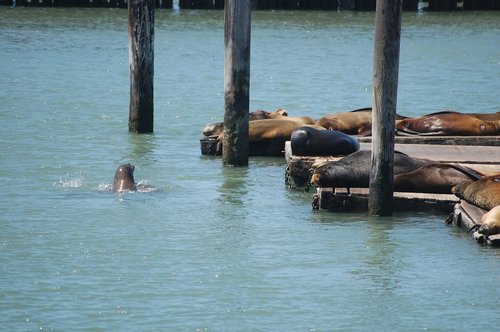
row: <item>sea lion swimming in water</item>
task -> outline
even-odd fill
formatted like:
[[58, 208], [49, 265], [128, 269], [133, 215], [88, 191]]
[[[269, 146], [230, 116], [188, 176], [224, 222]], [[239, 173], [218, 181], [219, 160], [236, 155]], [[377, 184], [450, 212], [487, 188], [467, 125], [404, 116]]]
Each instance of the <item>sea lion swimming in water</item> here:
[[111, 190], [115, 193], [118, 193], [130, 191], [136, 191], [137, 189], [134, 179], [134, 174], [135, 167], [129, 163], [123, 164], [118, 167], [115, 173], [113, 184], [113, 189]]

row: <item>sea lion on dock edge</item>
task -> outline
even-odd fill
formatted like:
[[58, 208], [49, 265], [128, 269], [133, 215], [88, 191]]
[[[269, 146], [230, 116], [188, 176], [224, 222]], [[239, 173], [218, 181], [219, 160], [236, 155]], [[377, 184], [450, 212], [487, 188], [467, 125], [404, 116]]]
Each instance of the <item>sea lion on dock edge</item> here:
[[495, 135], [500, 135], [500, 120], [486, 120], [479, 114], [474, 115], [461, 113], [452, 111], [444, 111], [430, 114], [415, 118], [401, 120], [396, 125], [397, 135], [446, 136], [472, 136]]
[[444, 163], [437, 163], [435, 164], [427, 165], [409, 173], [398, 174], [394, 176], [394, 190], [401, 192], [414, 192], [427, 193], [450, 194], [453, 187], [461, 183], [471, 183], [477, 180], [484, 175], [470, 168], [456, 164]]
[[[369, 185], [369, 181], [371, 170], [371, 150], [360, 150], [335, 161], [329, 161], [319, 166], [315, 169], [311, 179], [311, 184], [317, 187], [350, 188], [367, 188]], [[426, 159], [413, 158], [401, 152], [395, 151], [394, 156], [393, 173], [396, 174], [408, 173], [416, 170], [421, 167], [427, 165], [434, 164], [437, 162]]]
[[[295, 117], [289, 116], [285, 109], [278, 108], [275, 112], [268, 112], [263, 110], [259, 110], [249, 113], [249, 122], [257, 121], [262, 120], [283, 120], [294, 121], [302, 125], [314, 125], [316, 121], [310, 117], [306, 116], [301, 116]], [[206, 125], [202, 132], [205, 137], [213, 137], [217, 136], [222, 135], [224, 128], [224, 122], [217, 122]]]
[[[366, 136], [370, 136], [372, 132], [372, 108], [370, 107], [358, 109], [348, 112], [340, 112], [326, 115], [320, 118], [315, 124], [330, 130], [336, 130], [351, 135]], [[396, 114], [396, 121], [407, 118], [407, 117]]]
[[484, 177], [471, 183], [461, 183], [452, 188], [452, 192], [458, 197], [474, 205], [484, 209], [489, 210], [498, 205], [500, 205], [500, 173], [495, 175]]
[[319, 130], [312, 127], [303, 126], [294, 130], [291, 135], [291, 146], [293, 155], [300, 156], [330, 156], [347, 155], [357, 151], [360, 149], [360, 145], [357, 139], [339, 131], [333, 130]]
[[264, 119], [270, 119], [287, 117], [288, 115], [287, 111], [281, 108], [278, 108], [277, 110], [273, 112], [269, 112], [264, 110], [257, 110], [249, 113], [249, 121], [259, 120]]
[[497, 205], [485, 214], [483, 216], [481, 221], [481, 225], [479, 227], [478, 232], [486, 236], [494, 235], [500, 233], [500, 205]]
[[[289, 140], [293, 131], [297, 128], [303, 126], [310, 126], [319, 129], [325, 129], [314, 125], [305, 125], [301, 122], [293, 119], [287, 119], [286, 117], [282, 119], [272, 119], [249, 121], [249, 133], [250, 155], [255, 156], [279, 156], [283, 155], [285, 142]], [[216, 154], [221, 156], [223, 147], [224, 133], [221, 133], [218, 137], [218, 141]]]
[[137, 190], [135, 182], [133, 172], [134, 174], [135, 167], [129, 163], [123, 164], [118, 167], [115, 173], [113, 184], [113, 189], [111, 190], [115, 193], [119, 193], [129, 191], [135, 191]]

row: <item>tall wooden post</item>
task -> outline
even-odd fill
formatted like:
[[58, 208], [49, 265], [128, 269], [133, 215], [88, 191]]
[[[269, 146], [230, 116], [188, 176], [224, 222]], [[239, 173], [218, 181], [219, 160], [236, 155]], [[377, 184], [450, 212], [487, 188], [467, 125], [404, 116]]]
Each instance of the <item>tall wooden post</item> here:
[[153, 85], [154, 63], [154, 0], [128, 0], [128, 21], [129, 43], [130, 83], [129, 131], [142, 133], [153, 132]]
[[249, 145], [248, 135], [249, 101], [250, 61], [250, 40], [251, 0], [225, 0], [225, 29], [224, 34], [225, 48], [224, 71], [224, 104], [225, 109], [224, 118], [223, 152], [222, 159], [224, 165], [243, 166], [248, 165]]
[[376, 0], [376, 21], [373, 74], [372, 153], [368, 210], [369, 215], [392, 215], [393, 209], [393, 174], [395, 120], [397, 97], [400, 39], [402, 7], [402, 0]]

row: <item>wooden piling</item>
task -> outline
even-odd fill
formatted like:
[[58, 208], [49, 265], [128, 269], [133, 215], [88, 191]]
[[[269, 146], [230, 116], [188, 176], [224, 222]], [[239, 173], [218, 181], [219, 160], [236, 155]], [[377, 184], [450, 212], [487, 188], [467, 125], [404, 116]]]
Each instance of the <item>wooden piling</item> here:
[[225, 48], [224, 71], [224, 100], [225, 104], [223, 150], [222, 160], [224, 165], [241, 166], [248, 166], [249, 146], [248, 132], [249, 102], [250, 60], [250, 40], [251, 0], [226, 0], [224, 12], [225, 18], [225, 29], [224, 34]]
[[144, 133], [153, 132], [153, 85], [154, 63], [154, 0], [128, 0], [128, 7], [129, 56], [130, 70], [130, 96], [129, 119], [129, 131], [132, 132]]
[[394, 150], [395, 116], [396, 112], [400, 42], [402, 6], [402, 0], [377, 0], [376, 9], [375, 37], [373, 75], [372, 149], [370, 184], [368, 208], [368, 215], [392, 215], [393, 209], [393, 172]]

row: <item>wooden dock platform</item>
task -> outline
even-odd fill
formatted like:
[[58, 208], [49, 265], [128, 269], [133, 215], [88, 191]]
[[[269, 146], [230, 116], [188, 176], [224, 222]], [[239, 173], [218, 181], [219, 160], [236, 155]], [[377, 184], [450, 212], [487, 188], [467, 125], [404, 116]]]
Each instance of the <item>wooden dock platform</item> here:
[[[334, 190], [331, 188], [316, 188], [317, 192], [313, 197], [313, 208], [318, 209], [322, 209], [337, 212], [366, 212], [368, 209], [368, 198], [369, 188], [351, 188], [349, 194], [345, 188], [338, 188]], [[449, 213], [460, 200], [455, 195], [449, 194], [432, 194], [400, 192], [394, 192], [394, 211], [423, 211]]]
[[[456, 163], [470, 167], [480, 172], [489, 173], [500, 173], [500, 136], [470, 137], [449, 137], [445, 136], [439, 137], [395, 137], [395, 138], [395, 150], [409, 155], [416, 158], [432, 159], [438, 162], [451, 163]], [[285, 147], [285, 157], [287, 162], [286, 179], [286, 183], [294, 188], [307, 187], [311, 175], [310, 170], [313, 165], [333, 160], [337, 160], [341, 158], [340, 156], [312, 157], [294, 156], [292, 151], [290, 142], [286, 142]], [[371, 137], [360, 138], [360, 146], [362, 150], [371, 149]]]
[[[487, 211], [471, 204], [463, 200], [461, 200], [454, 205], [453, 211], [450, 216], [450, 217], [447, 221], [448, 223], [452, 223], [457, 226], [468, 232], [476, 225], [480, 223], [482, 217]], [[483, 244], [495, 246], [500, 246], [500, 234], [485, 236], [476, 231], [472, 233], [473, 238], [480, 244]]]

